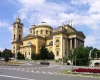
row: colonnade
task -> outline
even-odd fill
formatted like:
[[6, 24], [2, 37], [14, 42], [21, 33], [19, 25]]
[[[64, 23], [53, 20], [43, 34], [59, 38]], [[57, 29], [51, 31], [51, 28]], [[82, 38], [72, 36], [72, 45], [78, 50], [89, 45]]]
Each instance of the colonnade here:
[[75, 37], [76, 38], [69, 38], [65, 39], [66, 41], [65, 45], [67, 45], [67, 47], [65, 49], [65, 56], [67, 53], [67, 57], [69, 55], [70, 51], [71, 50], [79, 46], [80, 45], [84, 46], [84, 41], [81, 40]]

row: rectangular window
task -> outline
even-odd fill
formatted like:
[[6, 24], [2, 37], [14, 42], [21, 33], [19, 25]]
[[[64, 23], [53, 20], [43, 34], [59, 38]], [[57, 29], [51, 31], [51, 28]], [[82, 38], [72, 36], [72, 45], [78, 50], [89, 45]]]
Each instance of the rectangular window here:
[[59, 56], [59, 51], [57, 51], [56, 56]]

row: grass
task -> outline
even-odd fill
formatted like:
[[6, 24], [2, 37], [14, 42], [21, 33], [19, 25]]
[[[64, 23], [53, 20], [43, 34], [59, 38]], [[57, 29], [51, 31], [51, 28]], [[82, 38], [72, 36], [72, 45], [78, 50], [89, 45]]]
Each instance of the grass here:
[[72, 73], [71, 70], [62, 70], [64, 71], [60, 71], [59, 73], [67, 75], [77, 76], [86, 77], [91, 77], [96, 78], [100, 78], [100, 74], [91, 74], [79, 73]]

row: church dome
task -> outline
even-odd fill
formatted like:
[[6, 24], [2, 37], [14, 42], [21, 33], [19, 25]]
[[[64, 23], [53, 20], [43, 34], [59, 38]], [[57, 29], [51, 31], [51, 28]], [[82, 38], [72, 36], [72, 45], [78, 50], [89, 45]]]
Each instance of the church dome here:
[[47, 27], [52, 28], [50, 25], [45, 22], [41, 22], [41, 23], [36, 26], [39, 27]]
[[45, 22], [41, 22], [41, 23], [37, 25], [34, 29], [35, 36], [36, 35], [44, 37], [46, 36], [50, 36], [53, 29], [52, 27]]

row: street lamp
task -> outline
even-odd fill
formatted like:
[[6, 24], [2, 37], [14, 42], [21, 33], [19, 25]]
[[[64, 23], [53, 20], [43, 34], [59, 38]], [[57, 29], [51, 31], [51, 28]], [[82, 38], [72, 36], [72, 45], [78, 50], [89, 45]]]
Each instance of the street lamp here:
[[73, 59], [74, 49], [72, 49], [72, 71], [73, 69]]

